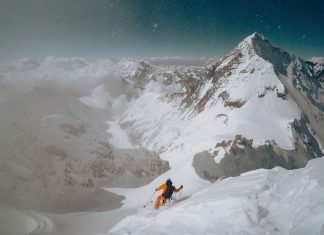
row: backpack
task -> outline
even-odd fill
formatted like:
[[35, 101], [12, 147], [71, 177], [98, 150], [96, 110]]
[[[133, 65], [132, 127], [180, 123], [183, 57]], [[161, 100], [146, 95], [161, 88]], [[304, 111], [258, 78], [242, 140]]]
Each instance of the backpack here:
[[163, 193], [164, 198], [168, 199], [171, 198], [172, 195], [175, 188], [176, 187], [172, 186], [172, 184], [171, 180], [169, 180], [166, 182], [167, 188], [164, 194]]

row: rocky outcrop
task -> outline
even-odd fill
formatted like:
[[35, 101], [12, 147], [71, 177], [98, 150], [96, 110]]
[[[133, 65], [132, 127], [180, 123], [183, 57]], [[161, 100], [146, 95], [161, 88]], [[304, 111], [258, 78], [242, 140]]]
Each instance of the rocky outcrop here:
[[[307, 120], [303, 116], [300, 121], [295, 120], [292, 125], [294, 131], [294, 135], [296, 139], [296, 150], [288, 150], [280, 149], [276, 143], [270, 140], [266, 145], [262, 145], [257, 147], [252, 147], [253, 140], [238, 135], [232, 140], [223, 141], [215, 145], [216, 150], [210, 153], [206, 151], [196, 154], [193, 161], [193, 166], [200, 177], [207, 180], [212, 181], [222, 177], [226, 177], [237, 176], [245, 172], [261, 168], [270, 169], [277, 166], [280, 166], [287, 169], [293, 169], [305, 167], [308, 161], [314, 158], [323, 156], [320, 147], [307, 126]], [[218, 164], [213, 158], [217, 156], [220, 149], [224, 149], [225, 154]]]
[[213, 182], [222, 177], [226, 175], [224, 174], [223, 170], [220, 167], [214, 160], [212, 156], [208, 151], [203, 151], [205, 152], [197, 153], [194, 157], [192, 165], [194, 168], [197, 174], [202, 178], [211, 182]]

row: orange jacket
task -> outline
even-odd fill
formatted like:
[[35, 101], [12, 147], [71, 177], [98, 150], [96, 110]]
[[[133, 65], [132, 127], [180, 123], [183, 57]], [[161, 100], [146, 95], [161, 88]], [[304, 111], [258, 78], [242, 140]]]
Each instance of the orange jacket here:
[[[161, 184], [157, 189], [156, 187], [156, 191], [158, 191], [162, 189], [163, 190], [162, 193], [163, 194], [166, 192], [167, 188], [167, 186], [165, 182], [164, 184]], [[178, 188], [178, 189], [174, 187], [173, 192], [179, 192], [181, 188]]]

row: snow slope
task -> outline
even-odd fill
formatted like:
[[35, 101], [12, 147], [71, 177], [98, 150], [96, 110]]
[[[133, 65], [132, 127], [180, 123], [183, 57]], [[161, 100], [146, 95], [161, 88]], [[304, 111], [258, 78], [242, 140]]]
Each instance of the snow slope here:
[[[251, 50], [251, 36], [243, 41], [230, 55], [222, 59], [217, 66], [216, 73], [227, 67], [229, 67], [223, 76], [216, 81], [206, 74], [210, 68], [190, 68], [174, 72], [172, 77], [173, 82], [164, 86], [165, 78], [162, 76], [149, 83], [138, 98], [129, 103], [128, 108], [116, 122], [112, 123], [108, 132], [114, 133], [110, 140], [111, 143], [121, 144], [119, 137], [135, 145], [144, 146], [150, 150], [159, 152], [162, 159], [169, 161], [171, 170], [140, 190], [116, 189], [110, 191], [126, 196], [125, 206], [134, 205], [144, 197], [148, 191], [155, 187], [167, 178], [171, 177], [180, 184], [184, 182], [190, 182], [187, 187], [187, 192], [193, 192], [207, 184], [197, 176], [191, 163], [196, 153], [207, 150], [214, 151], [216, 143], [226, 140], [230, 140], [240, 134], [253, 140], [253, 147], [266, 144], [268, 140], [273, 140], [283, 149], [293, 150], [295, 148], [292, 130], [290, 126], [294, 119], [300, 119], [300, 111], [296, 104], [290, 99], [283, 99], [277, 95], [284, 92], [285, 88], [274, 72], [273, 66]], [[195, 93], [189, 95], [195, 99], [188, 105], [182, 103], [187, 99], [186, 92], [191, 89], [189, 84], [190, 78], [195, 86]], [[197, 112], [197, 108], [207, 95], [208, 98], [203, 108]], [[238, 108], [230, 103], [243, 102], [242, 106]], [[242, 54], [237, 62], [238, 53]], [[133, 204], [130, 198], [136, 198]]]
[[[159, 213], [146, 213], [141, 210], [135, 215], [126, 218], [111, 230], [111, 234], [163, 234], [171, 232], [175, 234], [308, 234], [303, 231], [319, 234], [322, 228], [323, 209], [322, 205], [323, 179], [321, 173], [311, 179], [312, 171], [319, 171], [324, 164], [322, 159], [311, 162], [305, 170], [288, 171], [281, 168], [270, 170], [258, 170], [211, 184], [198, 176], [192, 164], [195, 154], [207, 150], [211, 153], [218, 151], [216, 159], [217, 163], [224, 163], [228, 157], [223, 158], [234, 144], [233, 140], [239, 135], [243, 136], [241, 143], [252, 141], [252, 148], [247, 144], [239, 144], [234, 160], [227, 164], [233, 164], [244, 156], [240, 152], [249, 147], [247, 154], [255, 154], [253, 157], [262, 159], [262, 151], [254, 153], [251, 149], [271, 145], [270, 159], [264, 159], [264, 167], [268, 167], [267, 161], [275, 162], [276, 153], [272, 149], [277, 148], [284, 153], [281, 157], [288, 163], [291, 157], [296, 163], [292, 168], [304, 166], [310, 157], [303, 151], [308, 150], [307, 140], [314, 137], [302, 128], [302, 118], [301, 104], [291, 97], [286, 86], [279, 77], [278, 70], [287, 65], [277, 65], [289, 54], [269, 44], [262, 35], [253, 34], [240, 43], [230, 54], [204, 68], [194, 68], [183, 71], [175, 71], [168, 86], [182, 85], [182, 89], [177, 88], [176, 92], [164, 89], [152, 89], [152, 87], [161, 87], [165, 80], [155, 79], [141, 94], [138, 99], [132, 101], [126, 111], [111, 129], [125, 132], [132, 143], [161, 153], [161, 158], [169, 161], [171, 170], [163, 174], [148, 185], [135, 189], [111, 188], [106, 190], [125, 196], [123, 208], [138, 208], [143, 206], [156, 187], [170, 177], [177, 186], [181, 184], [186, 185], [182, 197], [189, 198], [167, 210], [163, 210]], [[271, 63], [268, 57], [260, 56], [266, 52], [275, 59], [279, 58], [276, 64]], [[219, 148], [214, 146], [228, 140], [230, 145]], [[301, 153], [298, 143], [304, 140]], [[241, 163], [247, 167], [254, 162]], [[310, 156], [322, 156], [316, 153]], [[315, 162], [322, 165], [317, 167]]]
[[[285, 101], [278, 97], [275, 92], [269, 92], [261, 99], [257, 96], [264, 91], [266, 87], [276, 87], [279, 91], [277, 92], [283, 92], [284, 88], [280, 81], [276, 78], [272, 66], [258, 56], [255, 56], [248, 61], [242, 64], [226, 81], [223, 88], [218, 89], [206, 105], [204, 110], [199, 113], [194, 112], [193, 109], [179, 109], [180, 101], [176, 100], [171, 102], [167, 102], [163, 99], [166, 94], [152, 91], [146, 92], [134, 102], [130, 106], [119, 121], [120, 124], [127, 123], [135, 123], [127, 130], [130, 135], [140, 136], [138, 141], [151, 149], [158, 150], [164, 147], [173, 148], [186, 143], [205, 142], [205, 149], [209, 149], [220, 140], [233, 138], [236, 134], [241, 134], [250, 139], [254, 139], [256, 145], [264, 144], [266, 140], [275, 140], [278, 145], [284, 149], [294, 149], [294, 144], [292, 138], [292, 133], [289, 129], [289, 123], [295, 119], [300, 117], [298, 107], [290, 100]], [[228, 92], [231, 99], [236, 100], [246, 100], [245, 105], [239, 109], [228, 107], [224, 107], [222, 100], [218, 98], [224, 92]], [[206, 82], [200, 89], [201, 97], [203, 97], [212, 86], [211, 82]], [[238, 76], [242, 70], [249, 70], [250, 67], [257, 70], [252, 75], [244, 76]], [[217, 118], [217, 114], [227, 117], [226, 123], [223, 118]]]
[[[290, 150], [294, 149], [294, 143], [292, 131], [289, 124], [295, 119], [300, 119], [300, 111], [296, 104], [290, 99], [284, 100], [277, 95], [285, 93], [285, 88], [274, 72], [273, 65], [259, 56], [251, 50], [251, 36], [243, 41], [228, 57], [224, 58], [218, 66], [216, 73], [226, 67], [230, 67], [226, 73], [216, 82], [204, 75], [195, 74], [193, 81], [199, 84], [195, 88], [194, 99], [189, 106], [184, 107], [183, 103], [185, 94], [189, 88], [184, 87], [176, 92], [146, 89], [138, 99], [131, 103], [116, 125], [126, 126], [125, 130], [129, 136], [133, 136], [133, 141], [147, 147], [152, 150], [159, 151], [174, 149], [184, 145], [203, 145], [205, 150], [213, 148], [216, 143], [222, 140], [233, 139], [235, 135], [240, 134], [253, 141], [254, 146], [264, 145], [267, 140], [274, 140], [280, 148]], [[191, 74], [187, 72], [182, 82], [180, 77], [174, 85], [186, 81]], [[235, 101], [244, 104], [239, 108], [234, 107]], [[173, 94], [181, 94], [180, 98], [170, 98]], [[237, 58], [238, 50], [241, 54], [238, 62], [234, 63]], [[202, 109], [200, 104], [208, 97]], [[157, 87], [161, 86], [157, 81], [153, 84]], [[203, 110], [197, 111], [198, 107]]]
[[128, 217], [115, 226], [108, 234], [182, 234], [280, 234], [301, 234], [324, 234], [324, 158], [309, 161], [305, 169], [288, 170], [278, 167], [271, 170], [260, 169], [243, 174], [239, 177], [229, 178], [215, 183], [200, 192], [195, 193], [191, 197], [157, 213], [143, 214], [139, 213]]

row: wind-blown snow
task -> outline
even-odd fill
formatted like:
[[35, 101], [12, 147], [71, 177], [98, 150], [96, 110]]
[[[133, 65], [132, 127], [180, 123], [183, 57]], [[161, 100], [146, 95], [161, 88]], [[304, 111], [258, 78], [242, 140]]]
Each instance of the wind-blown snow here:
[[107, 124], [110, 126], [107, 132], [111, 134], [111, 138], [109, 138], [110, 142], [110, 143], [119, 148], [132, 148], [137, 147], [139, 146], [134, 146], [131, 142], [128, 136], [119, 125], [117, 125], [116, 121], [107, 122]]
[[112, 113], [114, 117], [120, 116], [126, 109], [128, 105], [128, 100], [126, 96], [127, 95], [119, 95], [116, 97], [109, 93], [105, 87], [106, 86], [102, 84], [95, 88], [90, 96], [84, 96], [80, 97], [80, 101], [90, 107], [106, 110], [108, 110]]
[[171, 230], [173, 234], [279, 234], [324, 234], [324, 171], [324, 159], [316, 159], [309, 162], [305, 169], [287, 170], [278, 167], [271, 170], [256, 170], [234, 178], [229, 178], [215, 183], [201, 192], [195, 193], [189, 198], [184, 200], [156, 213], [146, 213], [129, 216], [114, 227], [109, 234], [168, 234]]

